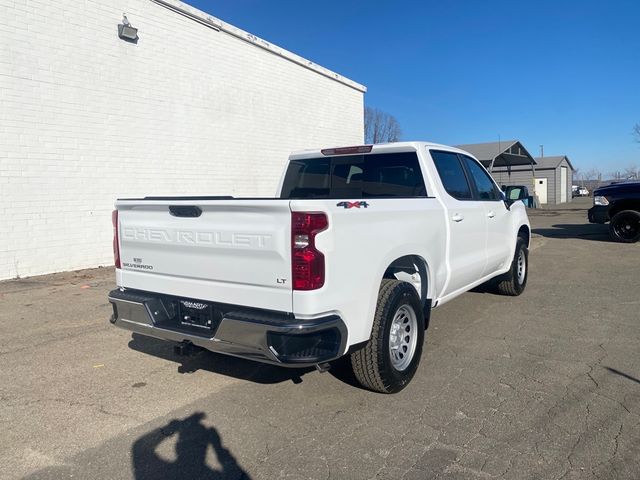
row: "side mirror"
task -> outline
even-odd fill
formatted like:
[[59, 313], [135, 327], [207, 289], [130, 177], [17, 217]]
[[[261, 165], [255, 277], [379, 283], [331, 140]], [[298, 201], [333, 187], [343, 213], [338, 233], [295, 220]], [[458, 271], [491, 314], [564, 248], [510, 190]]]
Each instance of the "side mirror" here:
[[513, 203], [513, 201], [508, 199], [505, 192], [501, 190], [500, 195], [508, 211], [510, 208]]

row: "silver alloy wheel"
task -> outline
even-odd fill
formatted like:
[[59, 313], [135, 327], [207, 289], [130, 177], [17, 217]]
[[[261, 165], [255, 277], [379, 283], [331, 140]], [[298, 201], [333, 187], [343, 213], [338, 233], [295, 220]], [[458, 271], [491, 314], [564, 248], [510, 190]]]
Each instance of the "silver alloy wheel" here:
[[408, 367], [412, 360], [416, 349], [418, 333], [417, 330], [417, 319], [415, 311], [410, 305], [404, 304], [398, 308], [395, 314], [390, 328], [389, 349], [392, 365], [398, 371], [403, 371]]
[[526, 262], [526, 258], [524, 250], [520, 250], [517, 261], [517, 278], [518, 284], [522, 285], [524, 282], [526, 274], [526, 269], [527, 267]]

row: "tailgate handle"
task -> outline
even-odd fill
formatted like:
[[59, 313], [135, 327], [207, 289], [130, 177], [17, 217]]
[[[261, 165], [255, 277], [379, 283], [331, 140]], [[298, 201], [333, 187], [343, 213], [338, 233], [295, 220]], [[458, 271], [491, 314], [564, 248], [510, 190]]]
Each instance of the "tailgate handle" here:
[[178, 217], [189, 217], [193, 218], [198, 217], [202, 214], [202, 210], [196, 206], [169, 206], [169, 210], [171, 215]]

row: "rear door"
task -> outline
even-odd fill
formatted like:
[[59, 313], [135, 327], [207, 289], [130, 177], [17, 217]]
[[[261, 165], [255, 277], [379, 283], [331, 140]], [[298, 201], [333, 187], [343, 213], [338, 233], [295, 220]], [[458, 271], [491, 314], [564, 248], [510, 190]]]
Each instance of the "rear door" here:
[[487, 219], [483, 205], [474, 199], [472, 188], [461, 160], [455, 152], [432, 150], [430, 152], [446, 194], [441, 197], [448, 211], [449, 239], [449, 253], [448, 258], [450, 270], [449, 282], [442, 296], [452, 293], [464, 288], [481, 278], [485, 270], [487, 260], [486, 253], [486, 241]]
[[121, 286], [185, 297], [284, 311], [291, 311], [291, 259], [290, 232], [291, 216], [289, 202], [285, 200], [161, 200], [121, 201], [117, 202], [119, 225], [120, 253], [122, 265], [119, 281]]

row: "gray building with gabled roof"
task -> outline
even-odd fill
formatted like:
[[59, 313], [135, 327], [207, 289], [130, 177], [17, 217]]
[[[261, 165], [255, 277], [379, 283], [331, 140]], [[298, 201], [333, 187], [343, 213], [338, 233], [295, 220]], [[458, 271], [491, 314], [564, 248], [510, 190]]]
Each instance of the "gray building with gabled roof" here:
[[519, 140], [506, 140], [503, 141], [473, 144], [457, 145], [456, 147], [469, 152], [475, 157], [491, 172], [494, 168], [499, 167], [528, 166], [535, 165], [535, 161]]
[[533, 194], [534, 188], [534, 172], [536, 168], [536, 162], [519, 140], [506, 140], [504, 141], [473, 144], [457, 145], [457, 147], [470, 153], [482, 163], [500, 186], [525, 185], [529, 189], [531, 194]]
[[457, 147], [470, 153], [482, 163], [500, 186], [526, 185], [532, 194], [537, 196], [539, 204], [548, 204], [553, 205], [572, 201], [571, 189], [573, 174], [573, 167], [567, 156], [532, 157], [519, 140], [506, 140], [504, 141], [462, 145], [457, 145]]
[[566, 155], [536, 158], [535, 186], [535, 190], [541, 203], [550, 205], [570, 202], [572, 199], [572, 189], [573, 173], [574, 169], [569, 159]]
[[527, 185], [530, 189], [530, 193], [537, 196], [539, 205], [555, 205], [572, 201], [571, 189], [573, 174], [573, 167], [568, 157], [564, 156], [535, 157], [535, 165], [518, 165], [509, 167], [499, 166], [494, 168], [491, 174], [499, 185]]

